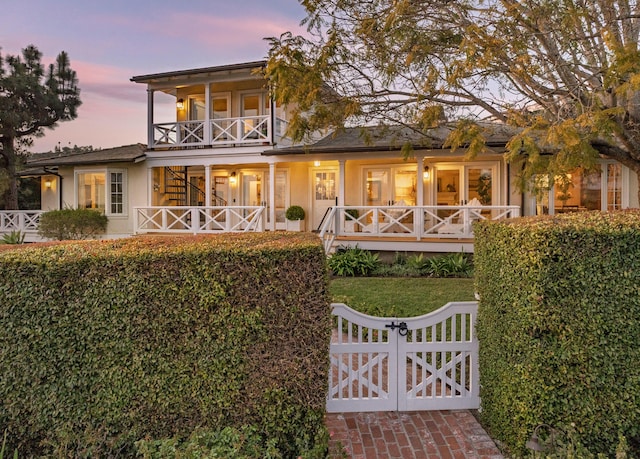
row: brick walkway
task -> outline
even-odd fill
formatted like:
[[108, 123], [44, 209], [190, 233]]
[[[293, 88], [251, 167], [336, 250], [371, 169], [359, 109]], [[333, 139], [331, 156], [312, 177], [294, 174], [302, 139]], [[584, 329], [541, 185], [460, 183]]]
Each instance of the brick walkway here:
[[407, 412], [341, 413], [327, 414], [326, 424], [331, 436], [330, 445], [330, 458], [344, 457], [337, 453], [342, 445], [348, 458], [355, 459], [411, 458], [456, 459], [502, 459], [503, 457], [491, 439], [470, 412], [465, 410], [452, 411]]

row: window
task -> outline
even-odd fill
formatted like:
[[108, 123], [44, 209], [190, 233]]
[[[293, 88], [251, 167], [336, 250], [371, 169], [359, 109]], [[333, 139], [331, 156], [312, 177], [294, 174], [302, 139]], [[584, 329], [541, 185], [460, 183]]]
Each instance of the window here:
[[[574, 170], [564, 176], [555, 177], [553, 186], [549, 189], [540, 192], [537, 201], [537, 214], [555, 214], [579, 211], [594, 210], [613, 210], [622, 208], [622, 165], [615, 163], [602, 163], [599, 169], [592, 171], [585, 171], [581, 169]], [[543, 185], [549, 182], [545, 176], [537, 178]]]
[[76, 193], [77, 207], [98, 210], [108, 215], [126, 215], [126, 171], [120, 170], [109, 170], [107, 171], [96, 171], [76, 172]]

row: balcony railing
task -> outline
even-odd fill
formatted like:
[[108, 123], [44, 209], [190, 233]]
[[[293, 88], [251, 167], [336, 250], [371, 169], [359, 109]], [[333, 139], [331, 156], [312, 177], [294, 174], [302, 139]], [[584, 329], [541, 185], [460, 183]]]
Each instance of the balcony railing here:
[[325, 219], [320, 231], [325, 251], [329, 252], [336, 239], [341, 236], [361, 237], [402, 238], [417, 240], [428, 238], [445, 240], [454, 239], [473, 238], [472, 222], [483, 220], [498, 220], [517, 217], [521, 214], [519, 206], [384, 206], [377, 207], [369, 206], [341, 206], [332, 208]]
[[[151, 148], [162, 147], [228, 146], [233, 145], [246, 145], [270, 143], [272, 138], [272, 130], [273, 128], [270, 115], [245, 117], [212, 119], [212, 120], [185, 121], [154, 124]], [[284, 136], [286, 129], [286, 121], [278, 118], [275, 121], [275, 142]]]
[[153, 233], [189, 233], [193, 234], [204, 233], [247, 232], [258, 232], [264, 230], [264, 224], [265, 208], [260, 206], [197, 207], [178, 206], [171, 207], [134, 207], [134, 233], [138, 234]]

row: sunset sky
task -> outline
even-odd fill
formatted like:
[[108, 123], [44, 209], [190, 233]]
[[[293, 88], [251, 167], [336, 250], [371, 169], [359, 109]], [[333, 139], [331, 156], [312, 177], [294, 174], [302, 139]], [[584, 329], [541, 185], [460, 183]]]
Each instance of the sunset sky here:
[[37, 139], [31, 151], [36, 152], [48, 151], [56, 146], [91, 145], [97, 148], [107, 148], [139, 142], [146, 143], [146, 86], [129, 81], [131, 76], [252, 61], [266, 58], [268, 43], [262, 39], [290, 31], [303, 34], [300, 22], [305, 16], [304, 10], [296, 0], [241, 0], [237, 1], [207, 0], [168, 1], [164, 0], [25, 0], [15, 1], [3, 0], [0, 22], [0, 45], [2, 54], [19, 54], [24, 47], [33, 43], [42, 53], [45, 65], [52, 62], [60, 51], [67, 51], [72, 67], [78, 74], [82, 103], [77, 120], [59, 124], [55, 130], [46, 130], [44, 137]]

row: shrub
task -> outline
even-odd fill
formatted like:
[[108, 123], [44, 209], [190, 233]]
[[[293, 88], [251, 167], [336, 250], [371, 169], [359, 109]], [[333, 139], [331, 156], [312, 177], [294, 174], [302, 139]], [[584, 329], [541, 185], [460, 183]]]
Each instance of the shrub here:
[[626, 438], [637, 457], [640, 440], [640, 349], [637, 342], [640, 331], [640, 269], [640, 211], [611, 213], [587, 212], [549, 217], [527, 218], [504, 222], [485, 222], [474, 225], [475, 245], [476, 288], [480, 296], [477, 331], [480, 342], [480, 374], [483, 421], [491, 433], [517, 455], [525, 452], [525, 443], [537, 425], [545, 424], [566, 432], [571, 424], [575, 425], [576, 441], [595, 453], [615, 457], [619, 434]]
[[148, 237], [101, 241], [51, 243], [0, 252], [0, 376], [0, 425], [7, 429], [8, 451], [18, 447], [24, 457], [134, 457], [136, 440], [146, 439], [150, 447], [186, 440], [194, 449], [198, 436], [231, 428], [230, 432], [254, 432], [245, 443], [266, 452], [276, 449], [282, 457], [312, 456], [325, 447], [323, 426], [331, 319], [328, 307], [326, 256], [316, 235], [272, 232], [218, 236]]
[[473, 266], [468, 256], [463, 253], [450, 253], [445, 255], [431, 258], [428, 259], [428, 264], [426, 269], [429, 274], [435, 277], [471, 277], [473, 273]]
[[358, 209], [351, 208], [347, 208], [344, 213], [352, 218], [347, 218], [347, 221], [357, 220], [359, 216], [359, 212]]
[[13, 245], [24, 244], [25, 234], [18, 231], [11, 231], [10, 233], [4, 234], [0, 240], [0, 244], [6, 244]]
[[38, 232], [40, 236], [50, 239], [61, 240], [77, 240], [91, 238], [101, 235], [106, 231], [108, 220], [106, 216], [95, 210], [89, 209], [62, 209], [43, 213], [40, 217], [38, 228]]
[[335, 275], [342, 276], [366, 276], [373, 272], [380, 263], [379, 256], [369, 251], [357, 247], [351, 248], [340, 247], [328, 260], [329, 267]]
[[295, 205], [288, 207], [285, 213], [285, 218], [288, 220], [304, 220], [305, 216], [305, 212], [303, 208], [300, 206]]

